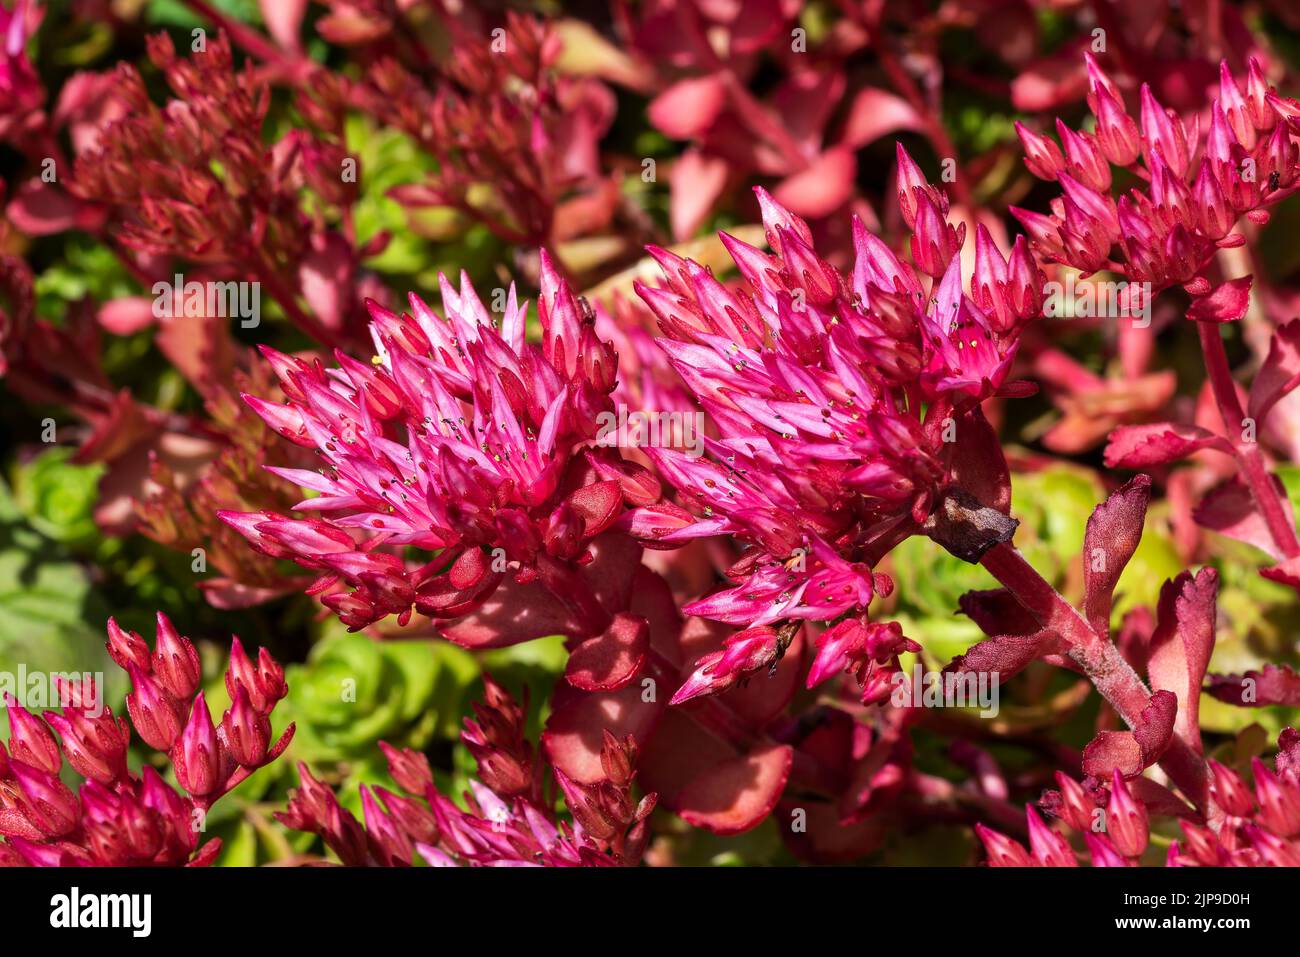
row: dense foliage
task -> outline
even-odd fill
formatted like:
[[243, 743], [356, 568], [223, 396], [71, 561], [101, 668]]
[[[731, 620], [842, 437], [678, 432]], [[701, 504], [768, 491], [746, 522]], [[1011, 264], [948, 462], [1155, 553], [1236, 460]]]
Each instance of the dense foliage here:
[[0, 677], [9, 728], [0, 748], [0, 865], [341, 863], [374, 866], [726, 864], [1300, 865], [1300, 536], [1300, 262], [1288, 237], [1300, 227], [1300, 18], [1287, 1], [1181, 5], [1029, 0], [465, 4], [424, 0], [0, 0], [0, 430]]

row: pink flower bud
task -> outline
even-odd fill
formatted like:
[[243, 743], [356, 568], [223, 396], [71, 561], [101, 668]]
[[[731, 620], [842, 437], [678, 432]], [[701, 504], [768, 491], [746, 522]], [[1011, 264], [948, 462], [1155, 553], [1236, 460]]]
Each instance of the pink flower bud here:
[[1165, 110], [1154, 97], [1147, 83], [1141, 86], [1141, 123], [1144, 136], [1143, 145], [1144, 160], [1149, 168], [1153, 162], [1152, 156], [1158, 151], [1175, 174], [1182, 176], [1186, 174], [1189, 162], [1189, 150], [1186, 136], [1181, 121]]
[[1226, 61], [1220, 61], [1219, 97], [1218, 104], [1237, 141], [1248, 151], [1254, 148], [1257, 136], [1256, 128], [1250, 117], [1250, 111]]
[[1066, 160], [1060, 148], [1050, 137], [1035, 133], [1017, 121], [1014, 126], [1025, 150], [1025, 164], [1033, 175], [1044, 180], [1054, 180], [1060, 172], [1066, 168]]
[[106, 646], [113, 660], [122, 668], [129, 671], [130, 665], [134, 665], [147, 674], [151, 669], [151, 660], [147, 643], [136, 633], [123, 631], [111, 617], [107, 624], [109, 640]]
[[1093, 867], [1124, 867], [1133, 866], [1131, 861], [1119, 853], [1111, 842], [1105, 836], [1086, 831], [1083, 836], [1089, 851]]
[[1111, 791], [1106, 814], [1106, 831], [1116, 849], [1127, 858], [1139, 858], [1147, 846], [1149, 836], [1147, 811], [1144, 805], [1133, 797], [1122, 775], [1117, 769], [1113, 771]]
[[261, 647], [258, 653], [258, 676], [261, 692], [267, 703], [267, 712], [273, 709], [275, 704], [288, 695], [288, 687], [285, 681], [284, 669], [273, 657], [267, 647]]
[[1034, 861], [1040, 866], [1059, 867], [1077, 867], [1078, 862], [1067, 841], [1059, 834], [1046, 825], [1032, 805], [1026, 805], [1029, 831], [1031, 854]]
[[270, 742], [272, 731], [269, 719], [254, 709], [245, 688], [238, 686], [232, 706], [224, 713], [221, 728], [225, 743], [233, 760], [239, 765], [247, 767], [258, 767], [265, 758]]
[[[247, 655], [238, 637], [232, 637], [232, 644], [225, 682], [232, 701], [237, 697], [239, 686], [244, 688], [254, 709], [263, 714], [269, 714], [277, 701], [283, 698], [287, 692], [282, 668], [265, 648], [260, 649], [256, 665]], [[355, 597], [355, 592], [353, 596], [343, 595], [344, 598]]]
[[169, 751], [180, 734], [184, 719], [181, 703], [158, 683], [153, 676], [143, 671], [132, 662], [128, 669], [134, 690], [126, 699], [131, 722], [144, 742], [159, 751]]
[[15, 761], [20, 761], [45, 772], [57, 775], [62, 766], [62, 755], [53, 736], [45, 724], [22, 707], [14, 697], [6, 692], [5, 703], [8, 711], [10, 730], [9, 748]]
[[1300, 851], [1278, 836], [1253, 825], [1246, 825], [1244, 829], [1252, 847], [1259, 856], [1262, 863], [1269, 866], [1294, 868], [1300, 866]]
[[1227, 814], [1239, 817], [1248, 817], [1254, 812], [1254, 804], [1251, 794], [1238, 774], [1212, 758], [1208, 763], [1212, 772], [1211, 791], [1215, 801]]
[[921, 271], [935, 278], [942, 277], [954, 255], [960, 250], [965, 238], [965, 223], [955, 228], [946, 222], [933, 202], [927, 197], [921, 196], [917, 209], [917, 224], [910, 243], [913, 260]]
[[154, 674], [160, 683], [178, 699], [189, 699], [198, 688], [201, 675], [199, 656], [193, 644], [178, 634], [169, 619], [161, 612], [157, 612], [157, 637], [156, 648], [152, 661]]
[[1300, 786], [1293, 775], [1277, 775], [1256, 758], [1252, 760], [1255, 785], [1255, 795], [1260, 809], [1256, 819], [1270, 831], [1283, 838], [1289, 838], [1300, 834]]
[[989, 866], [1002, 867], [1030, 867], [1034, 863], [1029, 854], [1021, 844], [987, 827], [981, 823], [976, 823], [975, 829], [987, 852]]
[[1197, 226], [1206, 237], [1212, 240], [1220, 239], [1230, 231], [1237, 218], [1235, 210], [1231, 208], [1227, 201], [1217, 178], [1212, 171], [1212, 163], [1202, 163], [1192, 190], [1193, 203], [1197, 214]]
[[360, 789], [364, 820], [371, 852], [379, 863], [389, 866], [410, 866], [414, 850], [411, 840], [393, 818], [380, 807], [368, 786], [362, 785]]
[[213, 794], [220, 787], [220, 757], [216, 732], [202, 691], [195, 698], [189, 718], [172, 755], [178, 783], [191, 794], [201, 798]]
[[1112, 183], [1109, 164], [1097, 147], [1095, 140], [1086, 133], [1076, 133], [1058, 119], [1056, 123], [1058, 134], [1061, 138], [1065, 154], [1067, 172], [1090, 190], [1108, 191]]
[[1118, 166], [1128, 166], [1135, 162], [1141, 151], [1141, 138], [1136, 124], [1116, 96], [1100, 91], [1096, 96], [1094, 111], [1097, 118], [1096, 135], [1098, 145], [1107, 160]]
[[428, 805], [422, 802], [395, 794], [381, 787], [376, 787], [375, 792], [395, 823], [411, 840], [426, 843], [433, 843], [437, 841], [439, 832], [436, 820]]
[[1258, 132], [1267, 132], [1272, 130], [1277, 122], [1278, 114], [1268, 105], [1268, 98], [1272, 89], [1264, 77], [1262, 68], [1256, 57], [1250, 57], [1248, 71], [1245, 99], [1249, 121]]
[[1085, 791], [1081, 784], [1058, 770], [1055, 776], [1061, 797], [1059, 812], [1061, 819], [1077, 832], [1090, 833], [1094, 825], [1094, 813], [1097, 807], [1096, 801]]

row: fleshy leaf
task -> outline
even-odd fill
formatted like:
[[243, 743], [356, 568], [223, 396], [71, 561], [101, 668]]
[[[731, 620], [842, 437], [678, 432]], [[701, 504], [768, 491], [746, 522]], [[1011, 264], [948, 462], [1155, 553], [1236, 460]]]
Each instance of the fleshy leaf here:
[[1151, 639], [1147, 670], [1153, 688], [1174, 693], [1179, 698], [1174, 732], [1195, 749], [1200, 750], [1199, 711], [1200, 689], [1215, 642], [1216, 601], [1218, 589], [1218, 572], [1211, 568], [1205, 568], [1195, 575], [1186, 571], [1163, 587], [1159, 603], [1157, 627]]
[[1262, 423], [1274, 405], [1300, 384], [1300, 319], [1294, 319], [1277, 328], [1272, 337], [1268, 354], [1251, 386], [1247, 413], [1258, 425]]
[[1167, 464], [1186, 457], [1202, 449], [1211, 448], [1230, 454], [1233, 450], [1226, 440], [1202, 427], [1164, 422], [1160, 423], [1121, 427], [1111, 432], [1104, 456], [1107, 467], [1138, 469]]
[[1139, 474], [1120, 488], [1092, 513], [1087, 522], [1084, 544], [1085, 611], [1087, 619], [1095, 632], [1102, 637], [1108, 635], [1114, 588], [1141, 540], [1144, 520], [1150, 496], [1150, 477]]
[[1290, 707], [1300, 707], [1300, 676], [1288, 665], [1266, 664], [1263, 671], [1249, 671], [1243, 674], [1214, 674], [1209, 676], [1208, 693], [1219, 700], [1244, 707], [1260, 707], [1274, 705]]
[[1253, 277], [1249, 275], [1222, 283], [1208, 295], [1194, 299], [1187, 312], [1187, 318], [1198, 321], [1223, 323], [1237, 321], [1245, 315], [1249, 305], [1249, 298]]
[[1149, 704], [1142, 712], [1140, 721], [1133, 731], [1105, 731], [1098, 734], [1085, 749], [1083, 757], [1083, 769], [1088, 775], [1105, 780], [1117, 769], [1126, 778], [1140, 774], [1144, 768], [1158, 760], [1172, 738], [1177, 708], [1177, 699], [1173, 692], [1162, 690], [1154, 693]]
[[793, 758], [793, 749], [787, 745], [773, 744], [712, 768], [692, 781], [679, 796], [680, 814], [687, 822], [722, 835], [738, 834], [757, 826], [772, 810], [781, 796], [788, 778]]
[[640, 672], [645, 660], [649, 644], [649, 627], [646, 619], [620, 612], [603, 634], [580, 644], [571, 654], [565, 672], [566, 679], [577, 688], [588, 691], [614, 691], [626, 685]]

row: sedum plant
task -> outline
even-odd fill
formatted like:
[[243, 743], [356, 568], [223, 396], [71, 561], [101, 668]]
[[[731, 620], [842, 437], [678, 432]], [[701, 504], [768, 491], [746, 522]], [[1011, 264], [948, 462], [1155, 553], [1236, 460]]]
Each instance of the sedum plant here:
[[[1296, 76], [1236, 4], [1136, 15], [1118, 5], [1010, 4], [990, 30], [985, 3], [961, 0], [920, 19], [888, 4], [718, 4], [663, 0], [585, 18], [547, 6], [501, 14], [470, 4], [290, 3], [158, 5], [159, 33], [126, 10], [96, 24], [111, 47], [144, 51], [138, 62], [106, 62], [67, 39], [87, 24], [32, 0], [1, 4], [0, 363], [16, 442], [0, 557], [6, 583], [43, 561], [40, 607], [0, 594], [0, 654], [27, 655], [16, 625], [46, 611], [52, 563], [124, 619], [165, 592], [177, 622], [229, 617], [262, 645], [255, 661], [235, 638], [224, 670], [230, 710], [210, 715], [199, 651], [159, 612], [155, 647], [109, 620], [108, 654], [130, 680], [124, 708], [67, 685], [57, 711], [6, 699], [10, 735], [0, 754], [0, 863], [7, 865], [210, 865], [221, 849], [203, 826], [217, 800], [281, 862], [365, 866], [656, 866], [698, 862], [909, 862], [943, 842], [943, 861], [1013, 866], [1300, 864], [1296, 622], [1300, 341], [1284, 257], [1300, 170], [1300, 105], [1285, 95]], [[237, 315], [190, 291], [255, 293], [256, 314]], [[298, 766], [234, 797], [229, 792], [282, 756]], [[61, 617], [69, 658], [94, 659]], [[1080, 310], [1077, 289], [1115, 293]], [[274, 743], [270, 715], [296, 720]]]

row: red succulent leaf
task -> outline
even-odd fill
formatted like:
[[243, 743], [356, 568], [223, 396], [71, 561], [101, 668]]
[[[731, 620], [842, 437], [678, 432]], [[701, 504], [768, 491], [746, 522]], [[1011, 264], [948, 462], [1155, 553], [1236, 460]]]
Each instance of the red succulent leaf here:
[[[556, 634], [584, 634], [584, 627], [575, 612], [537, 580], [522, 585], [508, 573], [499, 586], [479, 608], [440, 626], [441, 634], [455, 643], [470, 648], [497, 648]], [[608, 611], [626, 608], [638, 562], [639, 548], [622, 535], [606, 534], [591, 542], [592, 561], [574, 573]], [[528, 615], [518, 614], [521, 608], [528, 608]]]
[[1274, 405], [1300, 384], [1300, 319], [1294, 319], [1276, 328], [1271, 339], [1269, 351], [1251, 386], [1248, 407], [1248, 415], [1261, 425]]
[[607, 529], [617, 516], [622, 504], [623, 497], [618, 481], [610, 480], [587, 485], [570, 494], [565, 502], [583, 519], [583, 537], [595, 537]]
[[[790, 851], [802, 860], [815, 864], [840, 864], [855, 861], [879, 849], [893, 824], [884, 815], [875, 815], [855, 823], [847, 824], [843, 823], [835, 806], [824, 802], [784, 798], [773, 812], [782, 825], [777, 828]], [[804, 825], [802, 830], [790, 827], [801, 811]]]
[[145, 296], [124, 296], [104, 302], [99, 308], [96, 314], [96, 321], [107, 331], [115, 335], [130, 335], [149, 327], [156, 321], [153, 300]]
[[925, 126], [925, 121], [915, 109], [903, 99], [883, 89], [866, 86], [855, 95], [845, 120], [841, 140], [845, 145], [855, 148], [860, 148], [886, 135], [902, 130], [922, 130]]
[[952, 453], [949, 466], [953, 482], [971, 494], [983, 504], [1009, 515], [1011, 500], [1011, 482], [1009, 468], [997, 434], [977, 405], [962, 418], [957, 427], [958, 441], [951, 443]]
[[649, 121], [666, 136], [676, 139], [690, 139], [705, 133], [717, 119], [727, 102], [727, 88], [725, 79], [719, 74], [680, 80], [658, 95], [647, 107]]
[[1215, 642], [1216, 600], [1218, 589], [1218, 572], [1211, 568], [1205, 568], [1195, 575], [1187, 571], [1163, 586], [1159, 602], [1157, 626], [1151, 638], [1147, 660], [1147, 670], [1153, 689], [1172, 692], [1179, 698], [1174, 733], [1199, 752], [1201, 746], [1198, 715], [1201, 687]]
[[944, 670], [953, 673], [997, 673], [1003, 682], [1020, 671], [1033, 661], [1044, 656], [1065, 653], [1069, 645], [1056, 633], [1041, 630], [1027, 635], [1008, 634], [989, 638], [973, 645], [965, 654], [956, 656]]
[[1206, 296], [1194, 299], [1187, 312], [1187, 318], [1197, 321], [1222, 323], [1237, 321], [1245, 315], [1249, 305], [1249, 298], [1253, 277], [1249, 275], [1222, 283]]
[[1186, 457], [1200, 450], [1210, 448], [1231, 454], [1233, 449], [1226, 440], [1206, 429], [1195, 426], [1165, 422], [1121, 427], [1111, 432], [1104, 456], [1107, 467], [1137, 469], [1167, 464]]
[[1267, 664], [1262, 671], [1249, 671], [1242, 674], [1211, 674], [1206, 691], [1218, 700], [1245, 707], [1260, 707], [1274, 705], [1290, 707], [1300, 707], [1300, 675], [1288, 665]]
[[629, 683], [615, 691], [596, 693], [581, 691], [564, 682], [557, 684], [552, 703], [554, 709], [547, 721], [542, 737], [542, 746], [550, 763], [574, 781], [585, 784], [597, 783], [605, 777], [601, 755], [606, 730], [620, 740], [631, 734], [638, 747], [644, 747], [661, 716], [668, 699], [671, 680], [652, 665], [645, 670], [642, 680]]
[[989, 635], [1013, 635], [1028, 637], [1035, 635], [1041, 629], [1038, 621], [1016, 598], [1008, 589], [998, 589], [969, 591], [963, 594], [959, 600], [960, 611], [969, 617]]
[[[1251, 490], [1240, 478], [1234, 477], [1211, 491], [1193, 510], [1194, 521], [1203, 527], [1260, 549], [1276, 560], [1283, 558], [1263, 518], [1258, 510]], [[1285, 509], [1290, 505], [1284, 494], [1279, 497]]]
[[1281, 583], [1300, 591], [1300, 555], [1286, 560], [1267, 568], [1260, 569], [1260, 574], [1267, 579]]
[[1162, 755], [1173, 734], [1178, 698], [1170, 691], [1161, 690], [1153, 693], [1150, 704], [1143, 710], [1139, 724], [1131, 731], [1105, 731], [1098, 734], [1084, 750], [1083, 769], [1088, 775], [1101, 779], [1109, 778], [1116, 769], [1126, 778], [1137, 776]]
[[580, 644], [570, 655], [564, 677], [575, 687], [587, 691], [613, 691], [625, 686], [639, 674], [645, 661], [649, 645], [649, 625], [645, 618], [620, 612], [616, 615], [605, 632]]
[[796, 214], [811, 218], [821, 218], [831, 215], [853, 196], [857, 166], [853, 152], [847, 148], [840, 146], [825, 151], [812, 160], [807, 167], [786, 178], [772, 191], [775, 199]]
[[1150, 496], [1150, 477], [1139, 474], [1116, 491], [1101, 505], [1094, 510], [1087, 523], [1084, 542], [1085, 613], [1092, 628], [1100, 636], [1108, 636], [1114, 588], [1141, 540], [1144, 520]]
[[687, 822], [721, 835], [738, 834], [757, 826], [775, 807], [784, 789], [793, 760], [793, 748], [787, 745], [771, 744], [729, 761], [713, 766], [690, 782], [678, 797], [678, 812]]
[[691, 239], [713, 212], [714, 205], [728, 182], [729, 166], [724, 158], [711, 155], [697, 149], [687, 149], [674, 163], [669, 174], [670, 196], [669, 216], [673, 238], [680, 242]]

